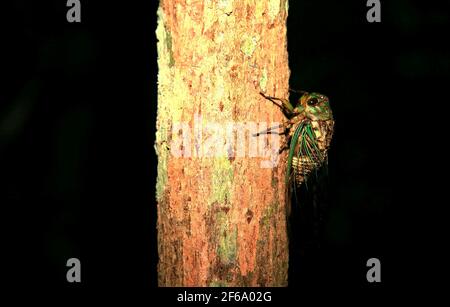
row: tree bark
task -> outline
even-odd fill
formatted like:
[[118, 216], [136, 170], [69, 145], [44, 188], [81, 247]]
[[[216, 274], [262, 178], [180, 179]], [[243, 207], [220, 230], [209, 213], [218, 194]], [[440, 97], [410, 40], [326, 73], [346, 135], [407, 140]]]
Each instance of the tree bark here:
[[286, 34], [287, 0], [208, 0], [161, 0], [158, 12], [157, 42], [158, 54], [158, 108], [156, 142], [155, 146], [158, 156], [157, 201], [158, 205], [158, 281], [160, 286], [287, 286], [288, 242], [286, 224], [286, 200], [285, 171], [286, 152], [280, 155], [272, 168], [269, 159], [278, 156], [277, 135], [253, 136], [255, 132], [282, 122], [284, 117], [280, 109], [259, 95], [261, 91], [275, 97], [288, 97], [289, 73]]

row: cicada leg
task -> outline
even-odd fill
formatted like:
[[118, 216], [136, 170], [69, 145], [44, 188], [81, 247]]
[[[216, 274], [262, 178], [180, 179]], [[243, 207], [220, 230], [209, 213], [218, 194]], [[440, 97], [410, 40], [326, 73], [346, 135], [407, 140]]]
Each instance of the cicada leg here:
[[279, 149], [278, 154], [281, 154], [284, 150], [289, 149], [289, 143], [288, 145], [289, 141], [288, 138], [285, 138]]
[[[293, 124], [289, 121], [279, 125], [271, 127], [263, 131], [262, 131], [252, 135], [256, 137], [263, 134], [271, 134], [286, 135], [286, 138], [283, 139], [283, 143], [282, 143], [278, 152], [279, 154], [283, 152], [285, 149], [289, 149], [289, 145], [288, 145], [290, 137], [288, 133]], [[283, 129], [280, 131], [272, 131], [273, 129], [277, 129], [279, 128]]]
[[[287, 134], [292, 125], [291, 121], [287, 121], [287, 122], [274, 126], [260, 132], [253, 134], [253, 136], [258, 136], [264, 134], [274, 134], [283, 135]], [[279, 129], [280, 128], [283, 130], [279, 131], [272, 131], [275, 129]]]
[[[293, 114], [294, 108], [290, 102], [288, 101], [290, 100], [274, 97], [265, 95], [264, 93], [260, 92], [260, 95], [274, 103], [274, 104], [282, 109], [282, 111], [289, 115], [289, 117]], [[280, 104], [278, 103], [277, 102], [277, 101], [281, 103]]]

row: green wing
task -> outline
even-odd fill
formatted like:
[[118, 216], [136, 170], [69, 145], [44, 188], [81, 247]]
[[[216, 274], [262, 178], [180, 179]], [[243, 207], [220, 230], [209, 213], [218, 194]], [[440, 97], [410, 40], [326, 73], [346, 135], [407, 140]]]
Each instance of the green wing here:
[[290, 185], [290, 180], [292, 165], [292, 161], [295, 153], [295, 149], [297, 145], [301, 131], [302, 131], [305, 124], [304, 122], [301, 122], [297, 127], [292, 138], [291, 139], [289, 152], [287, 164], [286, 183], [286, 185]]

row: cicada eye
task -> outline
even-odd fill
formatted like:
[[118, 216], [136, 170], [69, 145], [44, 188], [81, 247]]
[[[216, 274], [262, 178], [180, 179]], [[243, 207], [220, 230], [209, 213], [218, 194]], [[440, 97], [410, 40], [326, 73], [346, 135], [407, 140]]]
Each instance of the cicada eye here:
[[309, 106], [313, 106], [317, 104], [318, 103], [318, 99], [316, 98], [312, 98], [310, 99], [309, 99], [307, 103]]

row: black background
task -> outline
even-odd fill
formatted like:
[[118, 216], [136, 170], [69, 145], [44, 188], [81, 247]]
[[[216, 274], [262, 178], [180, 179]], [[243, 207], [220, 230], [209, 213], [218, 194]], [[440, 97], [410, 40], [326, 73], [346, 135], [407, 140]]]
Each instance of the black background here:
[[[28, 288], [101, 289], [147, 289], [157, 286], [156, 216], [155, 185], [157, 159], [153, 148], [156, 113], [156, 1], [132, 2], [82, 1], [82, 23], [67, 23], [65, 1], [28, 2], [16, 0], [11, 7], [4, 8], [5, 17], [2, 73], [7, 79], [1, 92], [0, 121], [0, 156], [2, 211], [6, 260], [3, 264], [10, 274], [1, 277], [11, 285]], [[404, 204], [394, 196], [403, 180], [399, 176], [403, 155], [396, 149], [410, 131], [399, 123], [406, 116], [422, 117], [415, 105], [430, 96], [424, 86], [446, 87], [440, 79], [449, 68], [448, 49], [434, 47], [442, 38], [449, 19], [445, 10], [424, 4], [416, 5], [408, 1], [382, 2], [382, 23], [366, 22], [366, 1], [290, 1], [288, 20], [288, 41], [291, 87], [320, 92], [330, 97], [337, 128], [330, 153], [328, 186], [321, 213], [319, 237], [311, 236], [312, 212], [294, 208], [291, 224], [290, 293], [305, 286], [320, 290], [338, 288], [374, 291], [398, 286], [402, 281], [397, 261], [403, 257], [401, 245], [412, 238], [401, 237], [403, 218], [394, 217], [394, 211]], [[70, 284], [65, 281], [66, 259], [79, 257], [82, 264], [82, 284]], [[365, 278], [367, 258], [378, 257], [382, 264], [382, 284], [368, 284]]]

